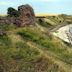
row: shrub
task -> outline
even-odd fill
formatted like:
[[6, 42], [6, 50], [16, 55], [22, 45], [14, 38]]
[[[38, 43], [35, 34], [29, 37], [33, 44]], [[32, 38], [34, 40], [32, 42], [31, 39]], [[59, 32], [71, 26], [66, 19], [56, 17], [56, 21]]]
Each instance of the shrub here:
[[8, 10], [7, 14], [11, 17], [18, 17], [19, 16], [19, 12], [13, 8], [11, 7], [9, 7]]

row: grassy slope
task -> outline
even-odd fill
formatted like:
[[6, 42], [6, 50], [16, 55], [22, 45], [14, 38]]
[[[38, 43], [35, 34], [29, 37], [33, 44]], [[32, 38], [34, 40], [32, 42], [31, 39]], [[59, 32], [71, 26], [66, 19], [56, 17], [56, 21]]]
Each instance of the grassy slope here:
[[[56, 26], [60, 24], [63, 24], [63, 22], [70, 24], [72, 23], [72, 16], [61, 14], [62, 15], [51, 16], [47, 16], [44, 18], [37, 18], [37, 22], [41, 25], [45, 27], [48, 27], [49, 29], [49, 26], [53, 26], [52, 27]], [[42, 23], [41, 24], [41, 22], [42, 22]]]
[[36, 26], [29, 26], [21, 28], [18, 28], [7, 31], [7, 35], [5, 36], [0, 36], [0, 72], [72, 72], [71, 67], [72, 69], [72, 51], [71, 47], [67, 46], [67, 44], [66, 44], [57, 38], [51, 35], [50, 32], [47, 31], [47, 27], [44, 26], [44, 27], [39, 24], [34, 25]]

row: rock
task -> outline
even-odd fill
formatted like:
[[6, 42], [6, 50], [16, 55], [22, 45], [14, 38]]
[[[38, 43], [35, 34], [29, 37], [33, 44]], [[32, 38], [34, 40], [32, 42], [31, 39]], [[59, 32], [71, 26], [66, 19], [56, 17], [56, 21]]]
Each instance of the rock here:
[[10, 24], [12, 22], [10, 21], [8, 20], [12, 18], [4, 17], [0, 17], [0, 24]]
[[19, 10], [20, 16], [21, 26], [28, 25], [35, 24], [35, 16], [33, 8], [29, 5], [27, 3], [26, 5], [22, 5], [18, 7], [18, 12]]
[[[30, 5], [26, 4], [27, 5], [22, 5], [18, 7], [18, 10], [13, 9], [15, 8], [9, 8], [14, 10], [11, 10], [14, 12], [9, 11], [11, 12], [8, 11], [8, 16], [2, 17], [0, 17], [0, 24], [14, 24], [18, 26], [18, 27], [27, 25], [31, 25], [35, 24], [35, 16], [34, 11], [32, 7]], [[10, 17], [9, 14], [12, 14]], [[17, 15], [18, 13], [18, 17]], [[13, 13], [14, 13], [14, 14], [13, 15]], [[14, 15], [15, 15], [15, 16], [14, 17]]]
[[0, 36], [6, 35], [6, 32], [4, 30], [0, 29]]
[[13, 24], [14, 24], [19, 27], [21, 26], [21, 22], [20, 18], [15, 18]]

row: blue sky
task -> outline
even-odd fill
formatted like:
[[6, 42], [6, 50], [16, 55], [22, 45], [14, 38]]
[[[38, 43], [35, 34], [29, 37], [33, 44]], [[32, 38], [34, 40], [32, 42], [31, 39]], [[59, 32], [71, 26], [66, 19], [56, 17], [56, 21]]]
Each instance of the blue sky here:
[[17, 9], [17, 6], [24, 4], [30, 4], [34, 9], [36, 14], [37, 13], [60, 13], [58, 14], [63, 13], [68, 14], [72, 14], [72, 0], [0, 0], [0, 14], [6, 14], [8, 6], [9, 7], [13, 7]]

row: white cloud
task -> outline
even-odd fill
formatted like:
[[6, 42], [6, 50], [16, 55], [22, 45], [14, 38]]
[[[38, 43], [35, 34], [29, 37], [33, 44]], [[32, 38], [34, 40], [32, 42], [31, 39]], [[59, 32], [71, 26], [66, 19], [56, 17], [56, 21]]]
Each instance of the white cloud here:
[[61, 0], [36, 0], [34, 1], [38, 1], [41, 2], [39, 1], [44, 2], [57, 2]]
[[0, 6], [6, 6], [13, 3], [10, 2], [8, 0], [7, 2], [3, 1], [1, 3], [0, 1]]

